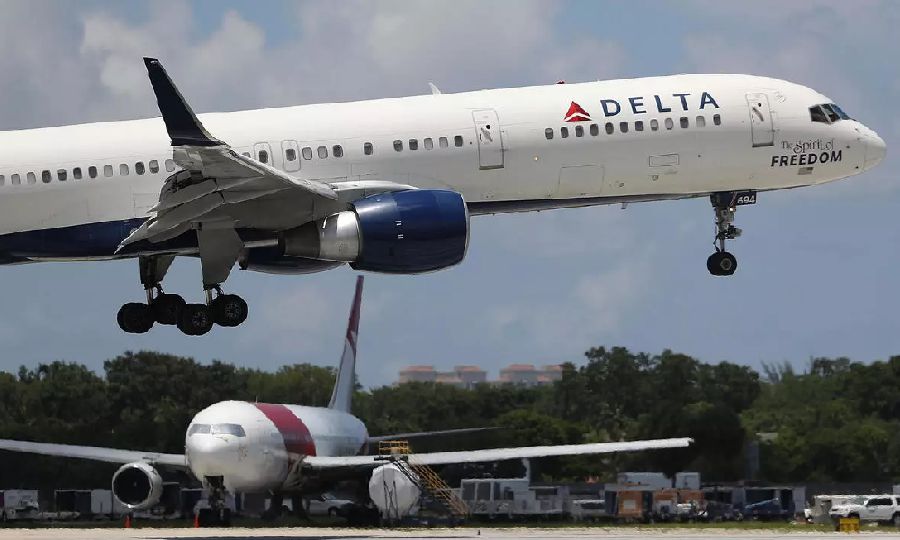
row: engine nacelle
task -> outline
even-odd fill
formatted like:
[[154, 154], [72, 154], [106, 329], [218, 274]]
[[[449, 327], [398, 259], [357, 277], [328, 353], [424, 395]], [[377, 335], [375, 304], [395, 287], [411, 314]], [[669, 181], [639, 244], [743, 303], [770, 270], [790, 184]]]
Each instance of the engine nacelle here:
[[469, 230], [468, 210], [460, 193], [442, 190], [408, 190], [378, 194], [353, 202], [353, 209], [337, 213], [320, 220], [283, 233], [280, 239], [281, 253], [286, 256], [348, 262], [357, 270], [404, 274], [430, 272], [458, 264], [464, 259], [468, 244]]
[[112, 481], [112, 491], [117, 500], [127, 508], [133, 510], [143, 510], [153, 507], [160, 501], [163, 491], [163, 481], [157, 470], [149, 464], [144, 462], [135, 462], [124, 465], [115, 472]]
[[400, 470], [397, 464], [388, 464], [374, 468], [369, 483], [369, 495], [372, 501], [385, 516], [397, 512], [397, 517], [407, 516], [415, 507], [419, 499], [420, 491], [416, 484]]
[[334, 268], [346, 263], [336, 261], [286, 256], [282, 255], [278, 247], [270, 248], [256, 248], [247, 250], [238, 261], [241, 269], [272, 274], [291, 274], [295, 275], [316, 273]]

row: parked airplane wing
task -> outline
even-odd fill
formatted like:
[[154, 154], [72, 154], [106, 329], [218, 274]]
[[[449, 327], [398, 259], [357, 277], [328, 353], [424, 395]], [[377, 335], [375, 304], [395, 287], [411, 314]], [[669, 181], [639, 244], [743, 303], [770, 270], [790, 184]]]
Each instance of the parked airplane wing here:
[[[416, 463], [427, 465], [440, 465], [458, 463], [489, 462], [511, 459], [593, 454], [640, 451], [645, 450], [688, 447], [693, 441], [690, 437], [639, 441], [548, 446], [503, 448], [468, 451], [441, 452], [413, 454]], [[329, 469], [333, 468], [377, 466], [386, 462], [384, 456], [353, 456], [339, 457], [309, 456], [304, 459], [304, 465], [313, 469]]]
[[[170, 177], [163, 188], [158, 203], [151, 211], [153, 216], [121, 243], [119, 250], [140, 240], [160, 241], [176, 236], [189, 228], [192, 223], [198, 223], [226, 205], [239, 205], [284, 190], [309, 197], [310, 202], [337, 199], [337, 194], [332, 187], [324, 183], [290, 176], [267, 164], [237, 153], [228, 144], [213, 137], [208, 133], [172, 81], [159, 61], [152, 58], [145, 58], [144, 62], [173, 148], [173, 159], [183, 170]], [[214, 215], [217, 221], [228, 220], [228, 211]]]
[[168, 454], [153, 452], [145, 452], [99, 447], [44, 443], [0, 439], [0, 450], [73, 458], [77, 458], [114, 463], [129, 463], [141, 461], [154, 464], [178, 468], [188, 468], [184, 454]]

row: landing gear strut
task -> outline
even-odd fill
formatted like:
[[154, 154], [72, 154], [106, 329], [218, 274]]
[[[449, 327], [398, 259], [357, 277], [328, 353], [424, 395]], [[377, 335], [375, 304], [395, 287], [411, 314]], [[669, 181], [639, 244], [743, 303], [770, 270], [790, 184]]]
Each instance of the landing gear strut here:
[[202, 508], [198, 510], [197, 522], [200, 527], [208, 527], [212, 526], [227, 527], [231, 527], [231, 510], [227, 506], [225, 502], [225, 491], [222, 481], [222, 477], [207, 477], [208, 500], [209, 508]]
[[707, 260], [707, 269], [713, 276], [728, 276], [733, 275], [737, 267], [737, 260], [731, 253], [726, 250], [726, 240], [732, 240], [738, 238], [743, 231], [733, 225], [737, 205], [754, 204], [756, 200], [756, 192], [725, 192], [723, 193], [714, 193], [710, 197], [715, 214], [716, 225], [715, 246], [715, 251]]

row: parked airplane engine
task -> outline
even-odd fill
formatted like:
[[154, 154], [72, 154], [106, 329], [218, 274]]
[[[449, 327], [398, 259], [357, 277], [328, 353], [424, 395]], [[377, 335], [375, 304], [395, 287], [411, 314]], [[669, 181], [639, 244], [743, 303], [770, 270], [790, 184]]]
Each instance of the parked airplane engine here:
[[299, 257], [283, 256], [278, 248], [257, 248], [247, 250], [239, 260], [240, 269], [272, 274], [290, 274], [295, 275], [316, 273], [341, 266], [344, 262]]
[[464, 259], [467, 248], [469, 232], [468, 209], [460, 193], [442, 190], [408, 190], [378, 194], [353, 202], [353, 208], [285, 232], [280, 236], [281, 253], [286, 256], [348, 262], [354, 269], [387, 273], [406, 274], [430, 272], [458, 264]]
[[144, 462], [135, 462], [124, 465], [117, 470], [112, 479], [112, 490], [115, 497], [126, 507], [132, 510], [141, 510], [149, 508], [157, 504], [163, 494], [163, 481], [157, 470], [149, 464]]
[[420, 491], [416, 484], [400, 470], [396, 464], [388, 464], [378, 467], [373, 470], [369, 483], [369, 496], [383, 516], [397, 518], [407, 516], [418, 503]]

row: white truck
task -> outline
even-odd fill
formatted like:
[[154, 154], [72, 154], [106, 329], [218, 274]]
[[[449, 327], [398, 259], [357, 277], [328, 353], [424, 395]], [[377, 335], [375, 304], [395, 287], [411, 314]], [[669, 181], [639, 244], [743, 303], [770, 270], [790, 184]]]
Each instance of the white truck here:
[[857, 517], [862, 522], [889, 522], [900, 527], [900, 496], [892, 495], [876, 495], [862, 498], [862, 499], [832, 506], [829, 513], [833, 521], [848, 517]]

